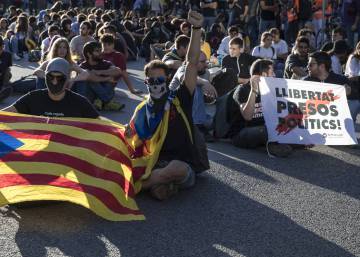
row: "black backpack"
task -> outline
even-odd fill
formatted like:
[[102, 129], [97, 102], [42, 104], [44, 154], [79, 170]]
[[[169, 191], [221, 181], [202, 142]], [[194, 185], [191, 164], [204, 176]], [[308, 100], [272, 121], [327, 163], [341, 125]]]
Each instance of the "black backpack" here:
[[215, 76], [212, 81], [212, 83], [216, 90], [218, 94], [218, 98], [226, 94], [238, 85], [238, 79], [236, 74], [234, 70], [232, 69], [228, 69], [224, 68], [226, 69], [222, 69], [220, 73]]
[[310, 19], [313, 13], [312, 8], [312, 1], [310, 0], [299, 0], [299, 9], [298, 18], [305, 21]]

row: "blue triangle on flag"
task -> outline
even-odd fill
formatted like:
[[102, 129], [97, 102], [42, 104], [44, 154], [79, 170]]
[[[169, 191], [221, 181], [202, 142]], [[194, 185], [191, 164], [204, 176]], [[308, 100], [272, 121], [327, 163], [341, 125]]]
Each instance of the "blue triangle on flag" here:
[[14, 151], [23, 145], [25, 144], [14, 137], [13, 137], [3, 132], [0, 132], [0, 158]]

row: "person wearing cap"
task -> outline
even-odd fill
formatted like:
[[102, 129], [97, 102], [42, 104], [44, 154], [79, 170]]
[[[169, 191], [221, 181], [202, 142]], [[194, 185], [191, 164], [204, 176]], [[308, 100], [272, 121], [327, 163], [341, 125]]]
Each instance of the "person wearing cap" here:
[[47, 89], [34, 90], [23, 96], [10, 106], [2, 110], [3, 111], [42, 116], [53, 117], [68, 117], [91, 118], [99, 118], [99, 114], [90, 103], [87, 99], [82, 96], [67, 89], [70, 82], [70, 65], [64, 58], [55, 58], [49, 62], [45, 72], [45, 78]]

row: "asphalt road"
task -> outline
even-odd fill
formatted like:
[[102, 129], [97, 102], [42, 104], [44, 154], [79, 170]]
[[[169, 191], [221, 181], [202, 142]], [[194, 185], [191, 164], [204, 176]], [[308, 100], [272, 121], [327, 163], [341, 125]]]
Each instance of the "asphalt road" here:
[[[193, 189], [182, 192], [167, 202], [158, 202], [143, 194], [138, 197], [138, 204], [146, 216], [146, 222], [109, 222], [98, 217], [86, 209], [69, 203], [63, 203], [35, 208], [21, 209], [6, 206], [0, 209], [0, 257], [39, 257], [48, 256], [101, 257], [110, 256], [141, 257], [230, 256], [245, 257], [332, 256], [341, 257], [360, 256], [360, 150], [344, 147], [316, 147], [310, 150], [297, 151], [287, 159], [269, 158], [263, 149], [253, 151], [237, 149], [225, 142], [209, 143], [209, 156], [211, 160], [211, 170], [198, 177], [197, 184]], [[117, 98], [127, 104], [125, 110], [119, 113], [103, 113], [109, 118], [124, 123], [130, 118], [134, 108], [141, 98], [129, 95], [123, 86], [117, 92]], [[129, 70], [137, 87], [144, 89], [141, 83], [143, 63], [129, 63]], [[14, 69], [15, 79], [30, 72], [32, 68], [26, 63], [20, 63]], [[15, 96], [0, 105], [4, 108], [19, 96]]]

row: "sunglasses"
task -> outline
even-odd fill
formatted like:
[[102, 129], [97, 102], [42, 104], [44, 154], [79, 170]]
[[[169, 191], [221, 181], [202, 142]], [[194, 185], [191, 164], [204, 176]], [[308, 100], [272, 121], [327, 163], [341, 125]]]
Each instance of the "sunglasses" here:
[[150, 77], [147, 77], [145, 80], [145, 84], [148, 85], [160, 85], [166, 82], [166, 77], [162, 76], [154, 78]]
[[66, 80], [66, 76], [64, 75], [54, 75], [50, 73], [48, 74], [46, 74], [46, 78], [51, 81], [53, 81], [55, 78], [57, 82], [60, 83], [64, 83]]

